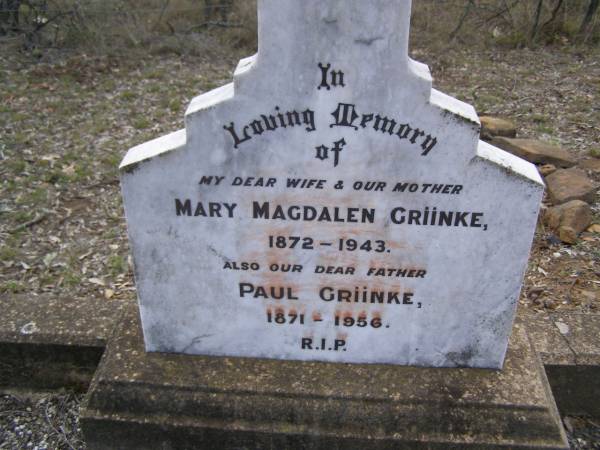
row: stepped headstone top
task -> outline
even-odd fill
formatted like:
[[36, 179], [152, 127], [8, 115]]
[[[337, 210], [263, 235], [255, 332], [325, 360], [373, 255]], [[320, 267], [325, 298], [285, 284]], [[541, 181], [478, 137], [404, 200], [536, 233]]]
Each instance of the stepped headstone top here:
[[385, 363], [430, 366], [502, 367], [544, 186], [535, 166], [479, 140], [480, 123], [472, 107], [433, 89], [429, 69], [407, 57], [411, 2], [406, 0], [259, 0], [259, 50], [256, 56], [241, 61], [230, 84], [193, 99], [186, 113], [184, 129], [129, 150], [122, 164], [122, 186], [146, 348], [150, 351], [358, 363]]

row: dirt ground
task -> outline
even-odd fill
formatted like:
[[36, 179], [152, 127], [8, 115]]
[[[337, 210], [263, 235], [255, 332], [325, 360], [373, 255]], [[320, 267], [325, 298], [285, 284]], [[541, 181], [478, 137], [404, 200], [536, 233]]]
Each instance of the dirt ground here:
[[[127, 148], [183, 127], [183, 114], [192, 97], [229, 81], [240, 55], [216, 49], [201, 57], [131, 55], [126, 58], [89, 57], [83, 54], [48, 54], [40, 60], [24, 55], [0, 51], [0, 298], [17, 293], [31, 294], [50, 293], [59, 297], [101, 297], [110, 303], [135, 296], [119, 186], [117, 167]], [[436, 88], [475, 105], [479, 114], [499, 115], [517, 121], [519, 136], [539, 138], [561, 144], [578, 159], [600, 155], [600, 53], [599, 49], [565, 47], [534, 50], [472, 50], [453, 48], [428, 49], [417, 45], [412, 51], [413, 57], [431, 65]], [[578, 244], [567, 247], [540, 227], [535, 240], [521, 301], [523, 307], [541, 310], [599, 313], [600, 299], [600, 235], [586, 232]], [[594, 203], [594, 223], [600, 223], [600, 206]]]
[[0, 395], [0, 450], [21, 450], [25, 449], [38, 450], [83, 450], [85, 446], [79, 424], [79, 408], [81, 397], [70, 393], [60, 393], [4, 393]]

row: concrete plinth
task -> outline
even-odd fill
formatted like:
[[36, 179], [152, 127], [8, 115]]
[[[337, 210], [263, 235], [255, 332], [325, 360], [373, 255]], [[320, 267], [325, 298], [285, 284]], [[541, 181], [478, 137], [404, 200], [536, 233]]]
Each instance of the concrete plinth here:
[[130, 308], [108, 345], [81, 412], [82, 427], [89, 449], [330, 449], [469, 448], [568, 449], [567, 444], [542, 366], [521, 326], [515, 326], [504, 370], [500, 371], [472, 369], [431, 369], [377, 365], [353, 365], [157, 354], [148, 354], [144, 350], [137, 310]]

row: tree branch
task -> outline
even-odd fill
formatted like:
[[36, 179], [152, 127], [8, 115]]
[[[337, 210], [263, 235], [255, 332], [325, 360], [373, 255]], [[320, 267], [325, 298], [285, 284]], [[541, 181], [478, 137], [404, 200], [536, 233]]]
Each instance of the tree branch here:
[[543, 4], [543, 0], [538, 0], [535, 17], [530, 36], [530, 41], [533, 42], [535, 41], [538, 31], [541, 15]]

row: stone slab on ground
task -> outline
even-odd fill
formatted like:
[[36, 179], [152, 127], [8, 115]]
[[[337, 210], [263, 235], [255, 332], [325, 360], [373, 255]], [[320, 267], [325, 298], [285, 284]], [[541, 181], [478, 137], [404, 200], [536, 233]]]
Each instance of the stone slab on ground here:
[[509, 120], [497, 117], [489, 116], [480, 116], [480, 120], [482, 127], [481, 134], [484, 139], [490, 139], [497, 136], [501, 137], [516, 138], [516, 127], [515, 123]]
[[41, 389], [50, 389], [66, 387], [83, 390], [87, 388], [99, 362], [109, 335], [112, 331], [127, 301], [110, 301], [98, 299], [68, 299], [45, 295], [23, 295], [17, 294], [1, 299], [2, 312], [0, 319], [0, 387], [17, 387]]
[[574, 159], [565, 149], [546, 142], [533, 139], [515, 139], [503, 137], [498, 137], [493, 139], [492, 143], [497, 146], [530, 162], [537, 164], [552, 164], [558, 167], [573, 167], [576, 163]]
[[550, 314], [542, 312], [538, 313], [522, 307], [518, 309], [517, 322], [525, 328], [537, 353], [540, 357], [544, 366], [550, 365], [561, 366], [570, 366], [575, 365], [576, 361], [575, 354], [554, 322], [553, 318]]
[[118, 327], [109, 344], [82, 408], [81, 422], [89, 449], [220, 448], [332, 449], [463, 448], [568, 448], [540, 361], [532, 349], [522, 325], [516, 324], [503, 370], [419, 368], [387, 365], [358, 365], [145, 353], [137, 310], [132, 308]]
[[518, 320], [527, 330], [533, 345], [543, 361], [553, 394], [559, 409], [563, 415], [585, 415], [600, 418], [600, 338], [600, 314], [554, 313], [533, 313], [526, 311], [519, 311]]
[[548, 193], [552, 202], [557, 205], [574, 200], [581, 200], [590, 203], [594, 203], [596, 192], [596, 188], [583, 170], [576, 168], [559, 170], [549, 175], [546, 179]]
[[550, 318], [560, 331], [566, 342], [573, 351], [575, 358], [575, 364], [569, 367], [550, 365], [546, 365], [546, 371], [560, 410], [571, 415], [587, 415], [600, 418], [600, 338], [600, 314], [550, 314]]
[[564, 314], [551, 314], [551, 317], [575, 355], [575, 363], [578, 365], [593, 365], [600, 366], [600, 314], [588, 314], [574, 313], [568, 314]]

